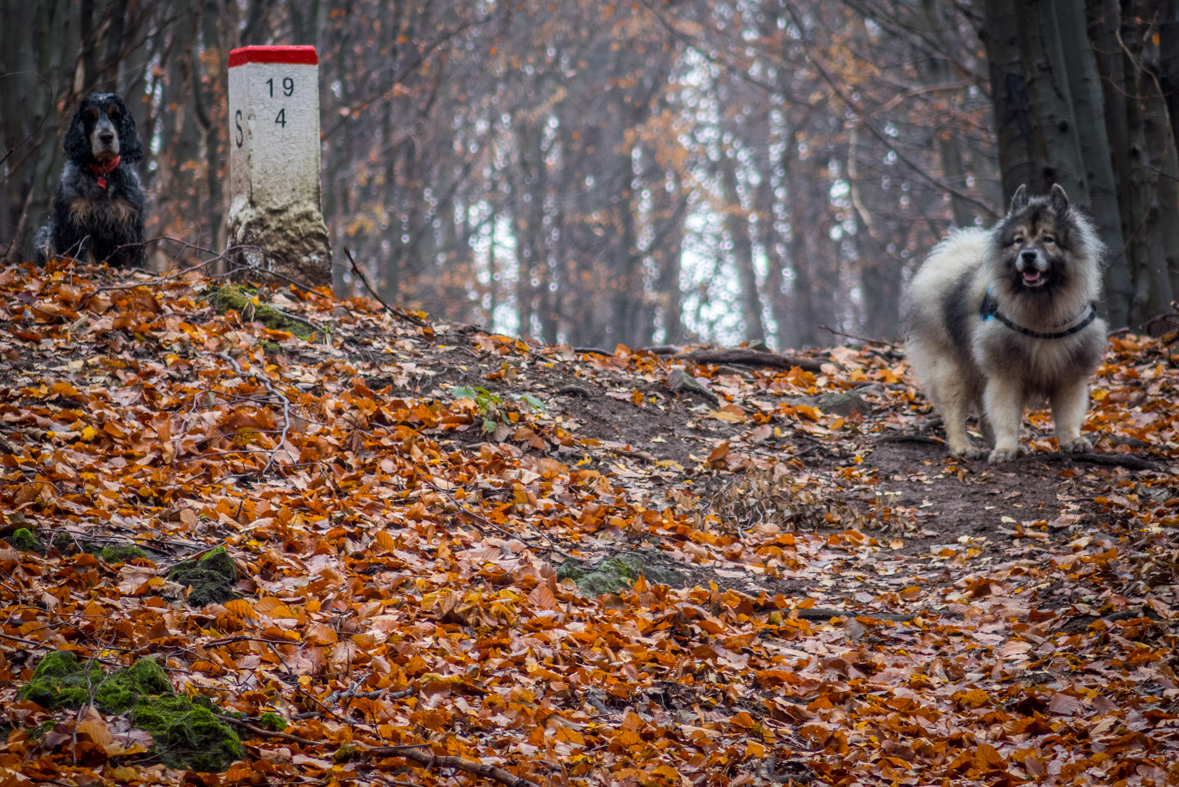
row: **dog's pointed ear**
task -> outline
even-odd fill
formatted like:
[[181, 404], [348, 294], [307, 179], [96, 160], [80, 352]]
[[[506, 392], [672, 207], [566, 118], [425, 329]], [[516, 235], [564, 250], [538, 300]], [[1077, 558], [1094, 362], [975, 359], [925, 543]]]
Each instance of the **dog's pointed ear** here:
[[1061, 185], [1058, 183], [1053, 185], [1049, 198], [1050, 205], [1057, 214], [1064, 214], [1069, 208], [1069, 201], [1066, 193]]
[[90, 163], [92, 158], [92, 152], [91, 145], [86, 136], [82, 110], [82, 106], [79, 106], [63, 139], [63, 148], [68, 159], [79, 166]]
[[1026, 184], [1021, 184], [1016, 191], [1012, 198], [1009, 210], [1009, 215], [1012, 215], [1026, 207], [1028, 203], [1028, 196]]
[[118, 130], [120, 150], [120, 155], [123, 161], [130, 164], [134, 164], [143, 158], [143, 152], [141, 142], [136, 130], [135, 122], [133, 117], [122, 100], [115, 96], [120, 111], [121, 119]]

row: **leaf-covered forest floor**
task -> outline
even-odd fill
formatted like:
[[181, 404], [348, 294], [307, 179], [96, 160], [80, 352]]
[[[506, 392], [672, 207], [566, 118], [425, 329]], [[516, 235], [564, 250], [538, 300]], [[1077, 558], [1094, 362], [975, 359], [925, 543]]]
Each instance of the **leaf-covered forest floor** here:
[[[1095, 455], [1056, 455], [1048, 412], [1024, 419], [1031, 455], [1006, 466], [949, 459], [935, 417], [892, 346], [855, 344], [805, 355], [809, 370], [695, 363], [684, 356], [543, 346], [448, 323], [417, 325], [365, 300], [342, 301], [292, 288], [262, 291], [242, 310], [216, 311], [216, 280], [78, 270], [56, 263], [46, 270], [5, 269], [0, 277], [0, 629], [0, 784], [213, 783], [403, 785], [730, 785], [815, 782], [833, 784], [1179, 783], [1179, 681], [1176, 677], [1179, 540], [1177, 357], [1164, 340], [1115, 337], [1094, 385], [1086, 431], [1098, 441]], [[200, 775], [139, 711], [116, 714], [100, 692], [102, 676], [151, 656], [179, 695], [199, 700], [241, 738], [245, 754], [218, 776]], [[101, 666], [70, 701], [26, 688], [42, 657], [68, 650]], [[320, 330], [310, 342], [255, 322], [266, 304]], [[224, 551], [233, 562], [222, 575], [189, 561]]]

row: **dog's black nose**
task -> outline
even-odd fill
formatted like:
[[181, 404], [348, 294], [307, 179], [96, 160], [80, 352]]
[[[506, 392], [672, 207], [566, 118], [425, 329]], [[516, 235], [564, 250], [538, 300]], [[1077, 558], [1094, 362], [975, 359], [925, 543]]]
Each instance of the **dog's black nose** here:
[[103, 132], [98, 136], [101, 142], [108, 145], [114, 141], [114, 134], [111, 132]]
[[1035, 251], [1030, 250], [1026, 250], [1021, 252], [1021, 256], [1023, 261], [1027, 264], [1033, 264], [1036, 262], [1037, 254]]

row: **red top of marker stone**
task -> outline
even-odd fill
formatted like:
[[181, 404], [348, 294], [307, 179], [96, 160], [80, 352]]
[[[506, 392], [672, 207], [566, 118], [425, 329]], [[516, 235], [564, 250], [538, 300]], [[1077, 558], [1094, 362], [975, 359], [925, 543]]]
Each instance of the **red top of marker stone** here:
[[318, 65], [318, 57], [314, 46], [248, 46], [232, 50], [229, 55], [228, 64], [230, 68], [249, 63], [273, 63]]

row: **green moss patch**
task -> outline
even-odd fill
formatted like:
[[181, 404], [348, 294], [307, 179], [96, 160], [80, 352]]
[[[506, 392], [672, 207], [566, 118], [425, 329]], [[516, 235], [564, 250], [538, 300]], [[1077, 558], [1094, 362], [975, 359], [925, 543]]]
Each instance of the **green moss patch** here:
[[176, 565], [168, 574], [168, 578], [178, 583], [193, 588], [188, 597], [189, 605], [196, 609], [212, 603], [222, 604], [236, 597], [233, 586], [237, 581], [237, 569], [224, 547], [218, 547], [196, 560], [185, 561]]
[[151, 558], [146, 552], [135, 544], [127, 543], [106, 543], [80, 540], [68, 533], [58, 533], [51, 544], [63, 555], [72, 555], [83, 553], [99, 556], [106, 562], [112, 565], [140, 558]]
[[245, 752], [240, 740], [230, 727], [217, 718], [215, 705], [205, 697], [190, 698], [176, 693], [159, 664], [152, 659], [141, 659], [129, 668], [108, 673], [95, 661], [79, 662], [74, 652], [58, 651], [46, 655], [38, 665], [31, 680], [17, 692], [17, 698], [30, 700], [45, 708], [80, 707], [91, 702], [106, 714], [126, 715], [134, 726], [148, 731], [153, 737], [156, 755], [170, 767], [209, 772], [223, 772], [232, 762], [244, 758]]
[[21, 551], [26, 552], [30, 552], [44, 553], [44, 546], [38, 538], [28, 528], [20, 528], [13, 532], [11, 539], [12, 546]]
[[288, 726], [286, 721], [280, 716], [272, 712], [268, 712], [261, 715], [259, 719], [259, 726], [269, 730], [282, 731]]
[[259, 300], [250, 289], [237, 285], [224, 285], [211, 292], [209, 296], [209, 302], [219, 313], [224, 314], [230, 310], [237, 311], [244, 321], [251, 322], [259, 322], [273, 330], [285, 331], [305, 340], [313, 340], [316, 332], [306, 323], [293, 319]]
[[148, 556], [142, 549], [132, 544], [117, 544], [104, 547], [99, 554], [100, 554], [103, 560], [109, 564], [115, 564], [128, 561], [139, 558], [147, 558]]
[[618, 593], [629, 588], [639, 576], [645, 576], [648, 582], [654, 584], [664, 584], [675, 587], [682, 586], [686, 577], [679, 572], [659, 565], [649, 557], [637, 552], [602, 557], [590, 562], [568, 559], [557, 568], [558, 579], [572, 579], [584, 596], [594, 597], [606, 593]]

